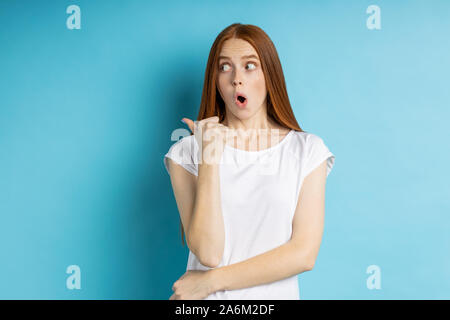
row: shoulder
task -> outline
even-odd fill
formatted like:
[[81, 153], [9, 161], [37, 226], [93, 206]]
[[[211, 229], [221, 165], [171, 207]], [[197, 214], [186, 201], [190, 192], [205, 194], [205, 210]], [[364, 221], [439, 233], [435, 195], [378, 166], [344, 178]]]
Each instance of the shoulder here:
[[182, 136], [181, 138], [172, 135], [171, 139], [172, 143], [169, 150], [172, 149], [183, 148], [190, 147], [194, 147], [195, 140], [195, 136], [193, 135]]
[[309, 153], [313, 149], [317, 146], [324, 144], [323, 139], [318, 135], [310, 132], [302, 131], [294, 131], [293, 136], [291, 140], [291, 149], [294, 154], [298, 157], [302, 157]]
[[316, 134], [308, 132], [303, 132], [295, 131], [294, 135], [293, 144], [291, 149], [293, 153], [301, 162], [304, 168], [305, 174], [308, 174], [323, 161], [327, 159], [327, 176], [332, 168], [334, 164], [335, 158], [334, 154], [330, 151], [325, 142], [323, 138]]
[[316, 143], [320, 141], [323, 141], [321, 137], [313, 133], [304, 131], [294, 131], [294, 136], [297, 141], [297, 142], [305, 144], [312, 144]]
[[170, 158], [178, 164], [182, 166], [192, 174], [197, 175], [198, 163], [197, 159], [197, 155], [198, 147], [194, 135], [188, 135], [175, 140], [172, 135], [172, 141], [174, 141], [167, 152], [164, 157], [164, 163], [168, 172], [168, 165], [167, 158]]

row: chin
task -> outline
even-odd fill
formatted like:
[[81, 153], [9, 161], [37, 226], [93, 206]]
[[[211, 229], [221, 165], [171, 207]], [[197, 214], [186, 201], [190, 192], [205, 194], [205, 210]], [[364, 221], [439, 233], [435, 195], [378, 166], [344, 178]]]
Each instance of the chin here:
[[253, 113], [247, 108], [245, 109], [241, 109], [237, 108], [235, 113], [232, 113], [236, 116], [235, 117], [240, 119], [241, 120], [246, 120], [252, 117]]

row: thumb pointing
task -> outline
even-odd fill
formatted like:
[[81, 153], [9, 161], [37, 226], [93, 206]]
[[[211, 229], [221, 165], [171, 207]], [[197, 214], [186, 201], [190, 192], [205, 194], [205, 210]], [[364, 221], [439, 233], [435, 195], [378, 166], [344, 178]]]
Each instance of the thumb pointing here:
[[194, 133], [194, 123], [191, 119], [187, 118], [182, 118], [182, 120], [181, 121], [185, 123], [187, 126], [188, 124], [188, 126], [192, 133]]

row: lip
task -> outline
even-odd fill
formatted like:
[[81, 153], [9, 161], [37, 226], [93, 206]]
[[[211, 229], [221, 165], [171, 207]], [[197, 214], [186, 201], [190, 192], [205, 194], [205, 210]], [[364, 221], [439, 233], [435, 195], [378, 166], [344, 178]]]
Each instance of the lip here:
[[[247, 105], [248, 99], [248, 98], [244, 93], [240, 92], [236, 92], [234, 95], [234, 101], [237, 106], [241, 108], [243, 108]], [[242, 96], [246, 99], [244, 103], [241, 103], [237, 98], [238, 96]]]

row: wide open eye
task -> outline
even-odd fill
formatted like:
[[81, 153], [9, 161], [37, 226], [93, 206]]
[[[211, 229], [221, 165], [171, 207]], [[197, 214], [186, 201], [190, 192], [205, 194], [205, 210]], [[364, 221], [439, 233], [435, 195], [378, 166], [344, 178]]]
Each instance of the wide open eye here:
[[250, 63], [247, 63], [247, 65], [253, 65], [253, 67], [249, 69], [252, 70], [256, 68], [256, 64], [252, 62], [248, 62]]
[[223, 64], [218, 68], [222, 71], [228, 71], [223, 69], [225, 68], [223, 67], [228, 66], [229, 67], [228, 63], [225, 63]]
[[[248, 65], [253, 66], [248, 69], [246, 70], [252, 70], [256, 69], [256, 63], [252, 62], [249, 62], [245, 65], [248, 66]], [[228, 68], [230, 67], [228, 63], [222, 63], [224, 64], [220, 65], [219, 70], [222, 71], [227, 71], [227, 69], [225, 69], [225, 66], [228, 66]]]

